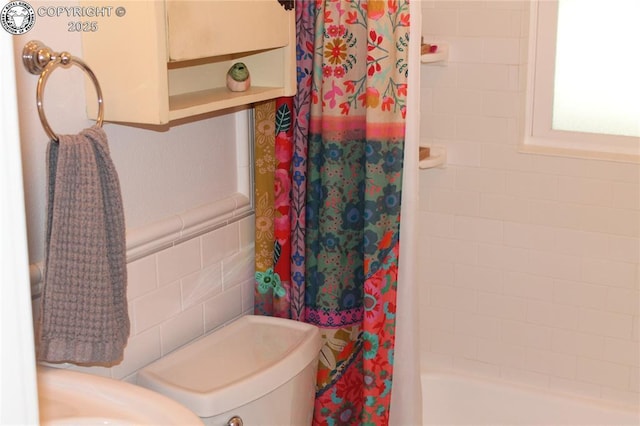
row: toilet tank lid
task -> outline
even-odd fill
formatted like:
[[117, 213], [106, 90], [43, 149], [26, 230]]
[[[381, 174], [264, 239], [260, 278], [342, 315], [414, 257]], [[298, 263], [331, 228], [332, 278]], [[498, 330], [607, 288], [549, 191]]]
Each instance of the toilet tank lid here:
[[137, 376], [137, 383], [170, 397], [186, 406], [201, 417], [210, 417], [254, 401], [289, 381], [311, 363], [317, 362], [321, 341], [318, 328], [312, 325], [287, 319], [261, 316], [247, 315], [226, 326], [183, 347], [140, 370]]

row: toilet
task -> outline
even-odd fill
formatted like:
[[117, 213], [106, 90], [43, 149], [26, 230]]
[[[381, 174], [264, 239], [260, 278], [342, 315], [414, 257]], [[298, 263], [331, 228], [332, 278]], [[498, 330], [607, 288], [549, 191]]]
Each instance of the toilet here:
[[257, 426], [311, 425], [313, 410], [318, 357], [322, 342], [318, 328], [312, 325], [287, 319], [262, 316], [246, 315], [147, 366], [138, 372], [137, 381], [139, 385], [160, 393], [182, 404], [199, 416], [206, 425]]

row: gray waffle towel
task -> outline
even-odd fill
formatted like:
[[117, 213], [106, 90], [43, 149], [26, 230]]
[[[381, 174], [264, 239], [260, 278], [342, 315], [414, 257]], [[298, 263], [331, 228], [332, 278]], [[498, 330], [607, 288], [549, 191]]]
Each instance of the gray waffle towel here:
[[70, 362], [78, 364], [111, 365], [122, 360], [130, 329], [126, 297], [126, 249], [124, 216], [118, 177], [110, 157], [106, 134], [102, 129], [95, 126], [76, 135], [60, 135], [58, 143], [51, 141], [48, 147], [48, 192], [44, 282], [39, 331], [38, 360], [52, 362]]

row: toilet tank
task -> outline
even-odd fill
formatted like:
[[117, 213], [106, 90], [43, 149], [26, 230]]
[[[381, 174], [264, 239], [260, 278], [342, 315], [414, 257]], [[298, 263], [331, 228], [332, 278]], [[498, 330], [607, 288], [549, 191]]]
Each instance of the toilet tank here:
[[245, 426], [256, 425], [309, 425], [312, 419], [318, 355], [321, 347], [321, 340], [318, 328], [312, 325], [286, 319], [262, 316], [247, 315], [183, 347], [140, 370], [137, 376], [137, 383], [167, 396], [183, 404], [199, 416], [207, 425], [225, 425], [232, 416], [241, 416]]

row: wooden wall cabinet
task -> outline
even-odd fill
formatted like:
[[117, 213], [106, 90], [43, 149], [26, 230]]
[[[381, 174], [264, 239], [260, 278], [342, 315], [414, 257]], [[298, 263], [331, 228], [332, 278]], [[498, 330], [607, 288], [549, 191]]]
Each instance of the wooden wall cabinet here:
[[[91, 1], [81, 0], [81, 6], [101, 8], [111, 7], [110, 16], [83, 18], [97, 23], [96, 30], [82, 33], [83, 59], [94, 71], [102, 87], [106, 121], [164, 125], [171, 121], [284, 96], [293, 96], [296, 90], [295, 47], [295, 14], [293, 10], [287, 11], [275, 0], [219, 0]], [[244, 92], [231, 92], [226, 86], [226, 73], [234, 62], [245, 62], [251, 74], [251, 88]], [[87, 82], [87, 107], [90, 118], [98, 116], [93, 86]], [[117, 10], [124, 11], [124, 16], [117, 16]]]

